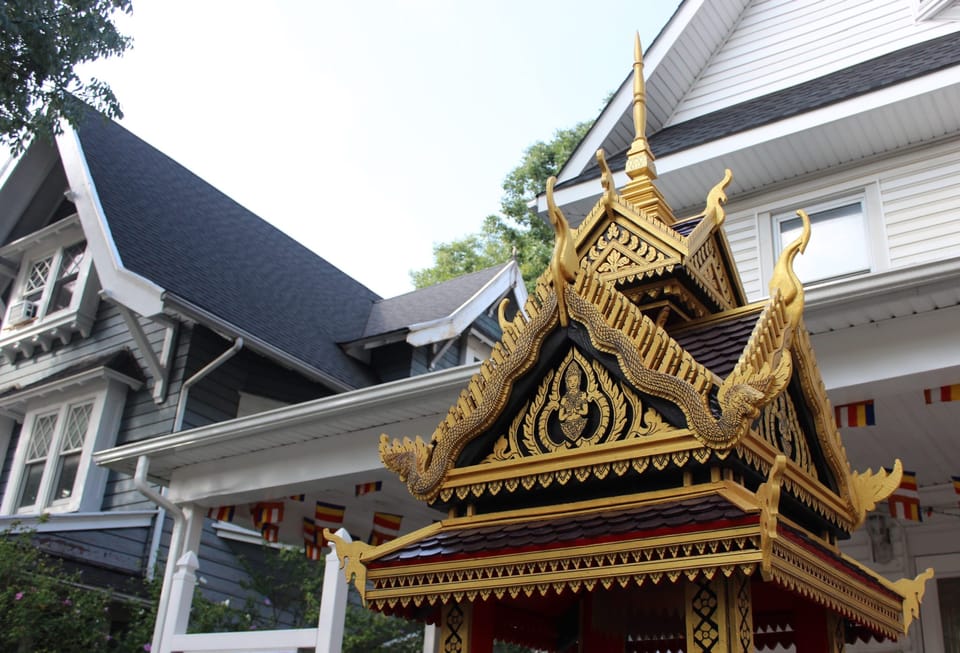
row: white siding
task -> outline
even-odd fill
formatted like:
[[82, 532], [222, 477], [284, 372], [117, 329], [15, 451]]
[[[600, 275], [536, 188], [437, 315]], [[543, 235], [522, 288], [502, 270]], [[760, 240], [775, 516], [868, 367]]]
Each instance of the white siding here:
[[918, 163], [883, 174], [880, 179], [882, 200], [885, 217], [891, 268], [896, 269], [938, 260], [960, 257], [960, 147], [954, 145], [953, 149], [933, 157], [922, 157]]
[[756, 215], [751, 213], [734, 216], [729, 216], [725, 222], [724, 229], [746, 294], [749, 300], [753, 301], [766, 295], [761, 278], [761, 262]]
[[910, 0], [754, 0], [744, 11], [740, 21], [726, 42], [711, 59], [676, 110], [669, 123], [674, 124], [753, 98], [769, 94], [931, 38], [960, 29], [960, 22], [915, 21]]

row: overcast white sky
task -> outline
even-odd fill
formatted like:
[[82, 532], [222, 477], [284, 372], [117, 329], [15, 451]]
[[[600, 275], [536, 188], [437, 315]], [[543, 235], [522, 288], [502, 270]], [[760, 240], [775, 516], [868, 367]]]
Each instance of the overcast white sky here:
[[477, 231], [484, 216], [499, 210], [502, 180], [532, 142], [549, 139], [554, 131], [597, 116], [604, 96], [618, 87], [631, 69], [634, 30], [648, 46], [677, 6], [676, 0], [488, 0], [468, 3], [449, 0], [286, 1], [206, 0], [135, 0], [133, 17], [120, 19], [121, 28], [136, 39], [134, 48], [121, 59], [96, 63], [94, 73], [112, 85], [125, 111], [124, 126], [385, 297], [411, 290], [408, 272], [432, 264], [432, 245]]

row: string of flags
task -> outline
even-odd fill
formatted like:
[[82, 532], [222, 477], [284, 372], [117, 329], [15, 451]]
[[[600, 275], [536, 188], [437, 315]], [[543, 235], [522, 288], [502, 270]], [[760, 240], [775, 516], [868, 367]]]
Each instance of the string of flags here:
[[[283, 500], [260, 502], [246, 506], [226, 506], [213, 507], [208, 510], [206, 517], [225, 522], [232, 522], [249, 514], [254, 529], [260, 532], [265, 542], [276, 543], [280, 541], [281, 524], [285, 515], [285, 501], [303, 504], [306, 500], [306, 494], [289, 495]], [[329, 544], [323, 536], [324, 529], [335, 531], [343, 526], [346, 506], [316, 500], [312, 516], [303, 516], [301, 527], [305, 557], [314, 560], [322, 558], [322, 548]], [[374, 512], [370, 534], [367, 540], [370, 544], [378, 545], [396, 538], [399, 534], [403, 517], [392, 513]], [[382, 491], [382, 481], [373, 481], [355, 485], [355, 498]], [[289, 506], [295, 515], [302, 514], [303, 508]]]
[[[876, 425], [875, 403], [873, 399], [865, 399], [865, 400], [838, 405], [834, 407], [835, 419], [838, 427], [845, 428], [856, 428]], [[946, 402], [960, 401], [960, 383], [923, 389], [924, 403], [927, 405]]]
[[[921, 507], [919, 493], [919, 486], [917, 480], [917, 475], [913, 472], [904, 470], [900, 486], [888, 497], [888, 506], [889, 514], [893, 517], [913, 521], [923, 521], [924, 515], [928, 517], [937, 514], [960, 517], [960, 513], [946, 511], [929, 506]], [[960, 476], [952, 476], [951, 481], [957, 500], [957, 508], [960, 508]]]

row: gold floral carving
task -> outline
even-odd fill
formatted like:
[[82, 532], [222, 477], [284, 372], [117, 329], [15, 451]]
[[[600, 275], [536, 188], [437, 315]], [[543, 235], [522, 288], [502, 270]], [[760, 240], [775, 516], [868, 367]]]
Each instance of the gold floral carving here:
[[681, 262], [678, 254], [670, 254], [626, 226], [616, 222], [611, 222], [585, 255], [583, 261], [587, 269], [597, 272], [603, 280], [627, 282], [661, 274]]
[[[576, 348], [571, 348], [556, 372], [548, 371], [535, 394], [513, 420], [507, 434], [498, 439], [492, 452], [483, 462], [497, 462], [649, 435], [670, 429], [657, 412], [651, 408], [644, 410], [642, 401], [629, 389], [619, 387], [599, 361], [588, 361]], [[589, 414], [595, 415], [595, 424], [586, 432]], [[562, 434], [563, 438], [555, 438], [557, 426]]]
[[361, 541], [354, 541], [348, 542], [329, 529], [324, 528], [323, 537], [332, 543], [339, 560], [339, 568], [343, 570], [348, 583], [352, 581], [362, 598], [365, 590], [367, 570], [362, 560], [364, 554], [369, 553], [374, 547]]
[[758, 432], [763, 439], [776, 449], [785, 455], [813, 478], [817, 478], [817, 471], [813, 463], [805, 433], [800, 426], [795, 407], [792, 400], [787, 392], [782, 392], [776, 399], [763, 410], [758, 425]]
[[756, 493], [756, 498], [760, 511], [760, 530], [761, 542], [760, 549], [762, 554], [761, 571], [765, 580], [769, 580], [773, 562], [773, 546], [778, 538], [779, 504], [782, 479], [784, 470], [786, 466], [786, 457], [782, 454], [777, 456], [766, 481], [759, 487]]
[[[642, 392], [670, 401], [681, 409], [693, 434], [706, 446], [722, 450], [732, 447], [748, 432], [751, 424], [759, 415], [760, 409], [784, 388], [790, 377], [791, 362], [786, 335], [790, 326], [782, 320], [784, 308], [776, 295], [761, 316], [746, 349], [732, 373], [719, 387], [718, 395], [721, 411], [719, 419], [713, 416], [708, 403], [708, 392], [713, 383], [697, 387], [684, 378], [690, 371], [700, 366], [671, 338], [617, 292], [588, 274], [582, 274], [575, 288], [568, 288], [567, 304], [573, 317], [587, 325], [592, 344], [600, 351], [616, 356], [622, 370], [632, 385]], [[630, 315], [630, 328], [625, 330], [614, 326], [624, 320], [622, 314]], [[639, 348], [629, 333], [645, 331]], [[598, 305], [616, 317], [609, 324]]]
[[919, 617], [919, 609], [925, 592], [926, 582], [934, 577], [934, 568], [928, 568], [913, 579], [904, 578], [892, 583], [894, 589], [903, 597], [903, 633], [906, 634], [912, 621]]
[[856, 505], [859, 511], [860, 523], [865, 519], [867, 513], [875, 508], [878, 503], [885, 500], [899, 487], [903, 474], [902, 462], [897, 458], [893, 468], [890, 472], [879, 468], [876, 473], [869, 469], [865, 473], [855, 472], [851, 475], [851, 490], [854, 496]]

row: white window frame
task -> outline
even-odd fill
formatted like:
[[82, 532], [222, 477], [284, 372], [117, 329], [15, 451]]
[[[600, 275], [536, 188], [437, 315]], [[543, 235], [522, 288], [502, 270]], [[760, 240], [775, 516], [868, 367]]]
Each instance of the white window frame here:
[[[100, 367], [62, 380], [22, 391], [0, 400], [0, 410], [17, 416], [22, 426], [12, 464], [0, 506], [0, 515], [28, 515], [76, 512], [95, 512], [100, 510], [108, 471], [93, 464], [92, 456], [94, 452], [115, 445], [128, 388], [138, 389], [142, 383], [109, 368]], [[57, 464], [64, 431], [64, 417], [69, 406], [92, 402], [92, 407], [70, 498], [56, 499], [51, 496], [57, 472]], [[58, 421], [53, 439], [48, 451], [36, 503], [22, 508], [18, 507], [25, 476], [26, 458], [35, 423], [38, 418], [54, 412], [58, 413]]]
[[[49, 309], [63, 252], [75, 244], [86, 241], [78, 217], [74, 215], [0, 248], [0, 258], [18, 263], [18, 272], [14, 279], [7, 304], [3, 309], [3, 320], [0, 326], [0, 350], [11, 364], [19, 353], [30, 358], [38, 347], [47, 352], [58, 339], [65, 344], [77, 333], [87, 338], [92, 327], [96, 312], [98, 299], [91, 253], [88, 246], [79, 267], [73, 293], [69, 306], [51, 313]], [[28, 278], [34, 262], [52, 256], [51, 268], [41, 297], [37, 302], [37, 314], [35, 318], [14, 323], [12, 312], [24, 297]]]
[[919, 556], [914, 560], [918, 571], [931, 567], [935, 569], [935, 577], [927, 582], [920, 617], [920, 624], [922, 629], [924, 649], [925, 653], [948, 653], [944, 648], [942, 625], [939, 607], [939, 595], [937, 583], [938, 579], [954, 578], [960, 576], [960, 553], [925, 556]]
[[[765, 207], [758, 211], [759, 239], [763, 285], [767, 284], [772, 276], [774, 266], [780, 255], [780, 223], [797, 217], [796, 211], [802, 209], [810, 215], [851, 204], [860, 202], [862, 207], [863, 245], [867, 253], [868, 269], [864, 271], [847, 273], [806, 282], [806, 286], [811, 287], [841, 283], [849, 279], [861, 277], [885, 271], [890, 267], [885, 241], [879, 185], [874, 181], [866, 181], [860, 185], [835, 187], [805, 193], [788, 202]], [[811, 237], [816, 238], [816, 230]]]

